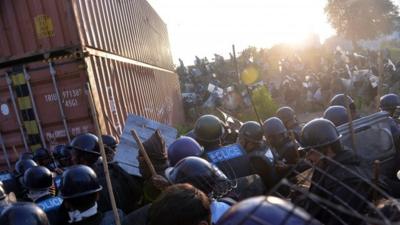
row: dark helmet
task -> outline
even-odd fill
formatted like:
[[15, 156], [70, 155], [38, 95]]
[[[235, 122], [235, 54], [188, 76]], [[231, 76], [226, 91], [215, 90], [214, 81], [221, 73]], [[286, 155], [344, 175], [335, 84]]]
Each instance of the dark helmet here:
[[61, 184], [61, 196], [63, 199], [67, 199], [79, 197], [98, 192], [102, 190], [102, 186], [98, 182], [96, 173], [89, 167], [84, 165], [77, 165], [70, 168], [63, 173]]
[[252, 142], [258, 143], [262, 142], [263, 136], [263, 130], [259, 123], [258, 123], [254, 121], [248, 121], [243, 124], [239, 130], [239, 138], [243, 138]]
[[[331, 100], [329, 104], [331, 106], [337, 105], [342, 106], [346, 108], [347, 108], [346, 104], [346, 100], [345, 96], [347, 96], [344, 94], [336, 94]], [[349, 108], [352, 110], [355, 110], [355, 106], [354, 101], [348, 94], [347, 97], [347, 103], [349, 104]]]
[[300, 142], [300, 149], [307, 149], [323, 147], [334, 143], [339, 140], [341, 136], [338, 132], [334, 124], [330, 121], [326, 119], [319, 118], [313, 120], [309, 122], [302, 128]]
[[102, 135], [101, 137], [104, 145], [112, 149], [115, 149], [116, 148], [118, 143], [117, 144], [117, 140], [113, 136], [109, 135]]
[[45, 212], [38, 206], [36, 204], [24, 202], [19, 202], [13, 204], [5, 209], [2, 213], [0, 217], [0, 224], [5, 225], [49, 225], [49, 222]]
[[218, 168], [202, 158], [196, 157], [190, 156], [192, 157], [187, 157], [178, 162], [175, 167], [171, 167], [166, 170], [165, 174], [167, 178], [170, 182], [174, 184], [183, 183], [188, 183], [192, 185], [201, 190], [207, 194], [214, 192], [218, 192], [218, 188], [222, 185], [228, 181], [228, 179]]
[[312, 217], [302, 209], [283, 199], [271, 196], [267, 197], [263, 196], [253, 197], [236, 204], [232, 207], [218, 220], [217, 225], [239, 225], [243, 224], [248, 225], [265, 225], [263, 224], [276, 225], [282, 224], [289, 225], [299, 225], [306, 224], [315, 225], [320, 223], [312, 219]]
[[282, 134], [287, 132], [287, 130], [283, 123], [279, 118], [275, 117], [272, 117], [263, 122], [263, 126], [264, 134], [267, 136]]
[[348, 115], [347, 110], [345, 107], [341, 106], [331, 106], [327, 108], [324, 113], [323, 118], [329, 120], [335, 124], [335, 126], [339, 126], [348, 122]]
[[24, 174], [24, 177], [23, 182], [25, 187], [30, 190], [41, 190], [49, 188], [53, 185], [53, 175], [50, 171], [50, 170], [45, 167], [41, 166], [36, 166], [38, 167], [33, 167], [28, 169]]
[[213, 115], [203, 115], [196, 121], [194, 131], [195, 139], [199, 141], [206, 142], [210, 143], [219, 141], [222, 137], [224, 133], [224, 128], [222, 124], [222, 121], [217, 117]]
[[16, 162], [15, 169], [16, 175], [17, 177], [22, 176], [24, 175], [25, 171], [32, 167], [34, 167], [38, 166], [36, 162], [30, 159], [21, 159]]
[[286, 106], [279, 108], [276, 112], [276, 116], [285, 124], [290, 121], [296, 120], [296, 118], [295, 111], [290, 107]]
[[400, 99], [398, 95], [396, 94], [390, 93], [385, 95], [380, 98], [380, 107], [381, 109], [386, 111], [387, 110], [395, 110], [399, 105], [400, 107]]
[[93, 154], [98, 155], [100, 156], [100, 152], [98, 140], [98, 137], [93, 134], [89, 133], [85, 133], [75, 137], [71, 142], [69, 146], [68, 145], [69, 148], [84, 152]]
[[21, 155], [20, 153], [19, 160], [26, 159], [32, 159], [33, 161], [33, 154], [30, 152], [23, 152]]
[[64, 145], [58, 145], [54, 147], [53, 154], [54, 158], [57, 159], [63, 158], [63, 150], [67, 147]]
[[4, 189], [4, 185], [2, 181], [0, 181], [0, 201], [5, 199], [7, 197], [6, 193]]
[[33, 155], [33, 160], [37, 162], [41, 160], [48, 159], [50, 159], [50, 155], [47, 149], [43, 148], [40, 148], [36, 150]]
[[171, 144], [168, 148], [168, 158], [171, 166], [173, 166], [177, 163], [182, 159], [191, 156], [199, 156], [203, 153], [203, 149], [202, 148], [193, 138], [182, 136]]

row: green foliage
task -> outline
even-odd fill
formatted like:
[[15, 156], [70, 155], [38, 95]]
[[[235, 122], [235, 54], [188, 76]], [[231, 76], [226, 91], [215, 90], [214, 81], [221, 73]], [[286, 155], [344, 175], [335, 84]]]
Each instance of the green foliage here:
[[356, 41], [366, 39], [373, 39], [385, 34], [391, 33], [394, 29], [395, 25], [395, 21], [398, 17], [398, 9], [391, 0], [351, 0], [353, 1], [345, 0], [328, 0], [325, 10], [328, 16], [328, 20], [337, 32], [337, 34], [353, 41], [353, 45]]
[[[274, 100], [273, 100], [269, 91], [265, 86], [260, 86], [258, 87], [252, 91], [252, 98], [257, 110], [257, 111], [261, 118], [259, 119], [264, 120], [267, 118], [274, 116], [276, 111], [278, 107]], [[255, 115], [252, 107], [251, 107], [244, 113], [238, 116], [240, 120], [245, 121], [254, 120], [252, 121], [257, 121], [257, 119]]]
[[176, 125], [175, 128], [177, 129], [178, 137], [186, 134], [190, 131], [193, 127], [188, 124], [178, 124], [180, 125]]

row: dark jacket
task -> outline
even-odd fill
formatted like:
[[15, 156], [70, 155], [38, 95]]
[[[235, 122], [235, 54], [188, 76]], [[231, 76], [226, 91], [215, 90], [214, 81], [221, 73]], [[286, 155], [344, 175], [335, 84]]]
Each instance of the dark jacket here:
[[46, 214], [48, 218], [51, 225], [57, 225], [60, 218], [60, 208], [62, 204], [63, 200], [59, 197], [55, 197], [51, 195], [47, 195], [45, 196], [40, 198], [35, 201], [35, 202]]

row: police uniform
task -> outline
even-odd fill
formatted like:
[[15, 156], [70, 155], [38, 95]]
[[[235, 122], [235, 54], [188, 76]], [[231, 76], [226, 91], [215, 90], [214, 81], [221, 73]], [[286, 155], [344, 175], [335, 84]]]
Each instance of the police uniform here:
[[59, 197], [55, 197], [51, 195], [47, 195], [45, 196], [40, 198], [35, 201], [35, 202], [46, 214], [48, 218], [51, 225], [57, 225], [59, 222], [59, 211], [60, 207], [62, 204], [63, 200]]
[[276, 154], [271, 149], [264, 147], [261, 148], [253, 151], [248, 154], [248, 157], [253, 171], [260, 176], [266, 189], [269, 190], [278, 182], [277, 170], [276, 172], [275, 166]]
[[234, 179], [247, 176], [255, 173], [254, 172], [250, 164], [250, 162], [246, 152], [241, 146], [237, 144], [232, 144], [234, 145], [225, 146], [217, 149], [204, 152], [202, 157], [211, 163], [215, 165], [230, 179]]

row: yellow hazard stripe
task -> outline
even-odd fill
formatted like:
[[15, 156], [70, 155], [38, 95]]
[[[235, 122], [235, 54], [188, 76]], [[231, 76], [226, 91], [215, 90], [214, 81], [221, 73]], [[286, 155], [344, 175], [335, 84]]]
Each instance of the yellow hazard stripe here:
[[24, 96], [26, 97], [21, 97], [17, 98], [19, 109], [22, 110], [31, 109], [32, 107], [30, 96]]
[[27, 134], [31, 135], [35, 134], [39, 134], [39, 132], [36, 121], [34, 120], [30, 121], [24, 121], [24, 125], [26, 129], [27, 133]]
[[30, 145], [30, 147], [32, 151], [35, 151], [43, 146], [39, 145], [41, 144], [37, 144], [33, 145]]
[[21, 85], [26, 84], [26, 82], [25, 77], [23, 73], [18, 73], [20, 74], [13, 75], [12, 78], [13, 84], [14, 86], [18, 86]]

